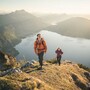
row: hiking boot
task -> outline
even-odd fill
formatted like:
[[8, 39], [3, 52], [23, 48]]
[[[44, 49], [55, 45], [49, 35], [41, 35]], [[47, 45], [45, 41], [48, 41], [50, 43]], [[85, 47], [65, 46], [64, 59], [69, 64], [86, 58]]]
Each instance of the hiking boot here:
[[42, 67], [38, 67], [40, 68], [37, 68], [37, 70], [42, 70]]

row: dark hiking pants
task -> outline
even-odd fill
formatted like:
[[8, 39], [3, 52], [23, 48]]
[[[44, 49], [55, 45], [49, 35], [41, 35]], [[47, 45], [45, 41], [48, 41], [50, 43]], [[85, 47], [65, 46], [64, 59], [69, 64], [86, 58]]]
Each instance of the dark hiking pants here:
[[58, 56], [57, 59], [58, 64], [59, 63], [60, 66], [61, 62], [61, 56]]
[[42, 52], [38, 54], [39, 63], [42, 68], [43, 62], [43, 60], [44, 52]]

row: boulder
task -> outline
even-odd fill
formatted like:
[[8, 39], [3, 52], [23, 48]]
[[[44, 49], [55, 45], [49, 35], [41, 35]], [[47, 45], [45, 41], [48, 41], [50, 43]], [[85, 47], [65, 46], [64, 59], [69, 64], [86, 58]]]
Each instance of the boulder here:
[[90, 90], [90, 83], [87, 83], [87, 90]]
[[89, 72], [89, 76], [90, 78], [90, 74]]
[[28, 67], [34, 67], [33, 63], [29, 61], [26, 61], [28, 62], [24, 64], [21, 68], [22, 69]]
[[72, 64], [75, 63], [69, 60], [65, 60], [61, 63], [66, 64]]
[[5, 61], [7, 61], [5, 57], [5, 53], [4, 53], [0, 51], [0, 63], [2, 64], [7, 62]]
[[33, 64], [36, 63], [38, 62], [34, 60], [31, 61]]
[[14, 57], [10, 55], [0, 51], [0, 70], [5, 70], [9, 68], [15, 67], [17, 63], [16, 61], [16, 57], [15, 59]]
[[17, 73], [21, 73], [23, 72], [19, 69], [21, 68], [14, 68], [16, 69], [12, 68], [5, 71], [1, 72], [0, 73], [0, 77], [4, 76], [8, 74]]

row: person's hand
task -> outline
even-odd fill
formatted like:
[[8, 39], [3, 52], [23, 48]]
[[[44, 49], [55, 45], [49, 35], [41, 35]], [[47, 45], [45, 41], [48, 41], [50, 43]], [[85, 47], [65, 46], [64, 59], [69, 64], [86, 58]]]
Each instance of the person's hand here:
[[44, 53], [46, 54], [46, 50]]

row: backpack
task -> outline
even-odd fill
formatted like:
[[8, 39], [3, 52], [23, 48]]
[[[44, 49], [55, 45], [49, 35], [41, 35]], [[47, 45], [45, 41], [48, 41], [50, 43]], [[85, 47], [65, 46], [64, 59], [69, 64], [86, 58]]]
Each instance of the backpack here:
[[[42, 39], [41, 37], [41, 42], [43, 46], [45, 46], [44, 43], [43, 37]], [[36, 45], [40, 44], [37, 42], [38, 38], [36, 40]]]

